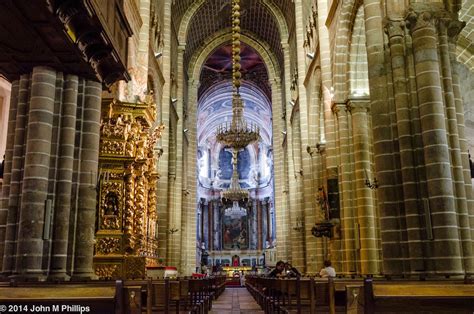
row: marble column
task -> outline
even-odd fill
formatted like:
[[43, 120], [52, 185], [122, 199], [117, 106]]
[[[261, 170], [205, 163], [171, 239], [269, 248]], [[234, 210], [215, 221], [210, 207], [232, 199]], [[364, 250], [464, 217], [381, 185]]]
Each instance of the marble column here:
[[373, 204], [373, 191], [365, 185], [366, 179], [371, 178], [370, 153], [368, 129], [368, 108], [369, 104], [368, 100], [349, 100], [349, 106], [352, 117], [352, 121], [355, 168], [355, 182], [357, 201], [357, 221], [359, 226], [360, 242], [360, 259], [361, 273], [365, 275], [373, 275], [379, 273], [379, 264], [380, 260], [378, 252], [376, 228], [376, 213]]
[[53, 226], [53, 243], [51, 256], [50, 277], [55, 279], [66, 280], [70, 277], [66, 273], [67, 256], [69, 229], [69, 223], [71, 208], [72, 188], [74, 153], [76, 129], [76, 118], [78, 87], [78, 77], [74, 75], [66, 75], [63, 97], [63, 101], [61, 114], [60, 133], [60, 142], [58, 166], [58, 175]]
[[86, 84], [83, 118], [80, 166], [78, 202], [74, 259], [74, 263], [73, 278], [84, 279], [95, 277], [92, 265], [96, 207], [96, 199], [97, 195], [96, 188], [99, 150], [101, 93], [102, 89], [100, 83], [92, 81], [87, 81]]
[[11, 97], [9, 113], [5, 155], [4, 168], [0, 209], [0, 270], [3, 274], [4, 265], [3, 260], [5, 248], [5, 240], [7, 224], [8, 208], [10, 190], [13, 155], [16, 126], [16, 121], [18, 100], [19, 96], [20, 82], [17, 80], [12, 83]]
[[262, 212], [261, 200], [256, 200], [257, 223], [257, 237], [258, 235], [257, 242], [257, 250], [262, 250], [262, 249], [264, 245], [262, 242], [263, 234]]
[[45, 271], [42, 264], [43, 252], [43, 232], [45, 212], [45, 203], [47, 198], [49, 174], [54, 103], [56, 90], [56, 70], [40, 66], [33, 69], [32, 75], [31, 94], [29, 112], [23, 177], [18, 232], [18, 248], [16, 258], [16, 273], [22, 277], [41, 278]]
[[418, 14], [412, 12], [407, 18], [410, 24], [413, 41], [416, 77], [424, 151], [429, 199], [429, 208], [432, 221], [434, 241], [432, 243], [432, 252], [431, 257], [434, 261], [435, 268], [434, 272], [440, 274], [462, 274], [462, 266], [457, 219], [452, 181], [452, 173], [450, 167], [450, 157], [448, 146], [442, 89], [440, 79], [440, 62], [437, 49], [437, 36], [433, 18], [430, 13], [425, 11]]

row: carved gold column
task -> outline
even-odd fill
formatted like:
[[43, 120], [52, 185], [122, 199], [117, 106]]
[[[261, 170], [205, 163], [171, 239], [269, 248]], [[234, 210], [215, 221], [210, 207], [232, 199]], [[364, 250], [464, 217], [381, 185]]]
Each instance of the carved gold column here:
[[97, 210], [98, 224], [98, 230], [96, 234], [96, 253], [94, 257], [94, 267], [96, 275], [102, 278], [143, 278], [146, 274], [146, 267], [156, 265], [158, 257], [156, 194], [156, 186], [158, 175], [156, 171], [156, 161], [159, 157], [154, 150], [156, 142], [161, 136], [163, 126], [151, 127], [156, 117], [156, 108], [150, 94], [144, 103], [128, 103], [109, 100], [105, 100], [102, 109], [100, 159], [98, 187], [99, 191], [99, 202]]

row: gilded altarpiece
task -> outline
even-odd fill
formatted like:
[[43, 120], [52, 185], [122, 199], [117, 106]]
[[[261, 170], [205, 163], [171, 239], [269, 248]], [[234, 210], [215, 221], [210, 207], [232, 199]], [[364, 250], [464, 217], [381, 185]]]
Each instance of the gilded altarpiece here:
[[94, 268], [96, 275], [100, 278], [145, 278], [146, 267], [156, 265], [158, 260], [156, 254], [158, 246], [157, 231], [156, 192], [156, 184], [159, 176], [156, 170], [156, 164], [161, 152], [154, 150], [156, 142], [161, 136], [164, 126], [152, 127], [156, 117], [156, 107], [151, 94], [144, 103], [128, 103], [104, 99], [102, 106], [102, 110], [99, 166], [97, 219], [94, 258]]

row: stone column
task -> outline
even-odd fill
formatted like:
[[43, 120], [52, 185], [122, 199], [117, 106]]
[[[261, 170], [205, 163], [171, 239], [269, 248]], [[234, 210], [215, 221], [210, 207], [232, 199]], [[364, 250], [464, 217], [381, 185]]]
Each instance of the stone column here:
[[462, 254], [464, 270], [469, 273], [474, 273], [474, 262], [473, 249], [467, 199], [466, 194], [460, 138], [458, 128], [457, 110], [455, 101], [453, 81], [453, 72], [450, 57], [448, 38], [448, 29], [451, 25], [455, 26], [449, 29], [450, 33], [458, 34], [462, 27], [459, 23], [446, 18], [446, 20], [440, 20], [438, 24], [439, 46], [442, 78], [442, 82], [444, 93], [447, 121], [449, 140], [449, 148], [450, 148], [455, 200], [455, 207], [457, 212], [459, 229], [459, 234], [461, 241]]
[[28, 121], [28, 102], [30, 83], [30, 74], [25, 74], [20, 77], [19, 87], [15, 120], [15, 133], [13, 143], [13, 152], [11, 168], [10, 191], [8, 203], [8, 214], [5, 238], [5, 250], [3, 258], [3, 273], [10, 273], [15, 271], [15, 262], [17, 251], [18, 222], [19, 210], [21, 203], [21, 184], [23, 176], [24, 160], [26, 145], [25, 141], [26, 137], [26, 128]]
[[351, 164], [349, 130], [349, 120], [347, 107], [345, 102], [334, 104], [334, 110], [336, 115], [340, 152], [339, 151], [340, 159], [340, 183], [341, 189], [340, 193], [341, 201], [341, 221], [344, 257], [342, 265], [343, 268], [341, 272], [349, 274], [357, 272], [356, 258], [355, 260], [354, 229], [354, 222], [355, 216], [354, 209], [352, 205], [353, 195], [352, 191], [353, 181], [351, 170]]
[[[171, 1], [164, 1], [164, 8], [163, 22], [164, 28], [162, 33], [164, 36], [164, 46], [161, 58], [161, 67], [164, 80], [162, 90], [161, 101], [158, 101], [159, 107], [157, 107], [158, 116], [162, 119], [157, 121], [157, 124], [162, 123], [165, 125], [165, 130], [157, 144], [163, 151], [162, 155], [158, 163], [158, 171], [160, 175], [157, 186], [157, 202], [158, 224], [158, 255], [164, 259], [168, 254], [168, 248], [167, 235], [166, 231], [169, 227], [168, 189], [169, 173], [169, 167], [170, 115], [170, 83], [171, 61], [171, 36], [172, 32], [171, 27]], [[180, 235], [174, 234], [174, 238]], [[181, 234], [182, 230], [177, 233]], [[181, 228], [177, 225], [176, 228]], [[183, 250], [181, 253], [184, 254]]]
[[[394, 196], [393, 189], [396, 188], [395, 176], [392, 167], [393, 162], [392, 158], [393, 152], [391, 133], [390, 107], [388, 102], [386, 69], [385, 62], [384, 36], [382, 22], [383, 13], [379, 0], [364, 0], [365, 29], [369, 78], [371, 111], [373, 124], [373, 141], [376, 176], [379, 182], [379, 187], [377, 191], [380, 219], [381, 230], [390, 230], [398, 224], [398, 213], [397, 200]], [[399, 259], [401, 255], [399, 243], [388, 238], [386, 233], [382, 233], [383, 259], [383, 265], [384, 273], [399, 273], [400, 264]]]
[[[470, 170], [468, 147], [465, 131], [464, 107], [460, 87], [459, 76], [457, 70], [457, 63], [456, 42], [457, 36], [450, 36], [448, 40], [449, 49], [452, 68], [452, 80], [455, 104], [456, 110], [457, 124], [459, 135], [460, 149], [463, 168], [464, 185], [467, 203], [467, 206], [470, 220], [471, 239], [474, 239], [474, 202], [473, 189]], [[452, 27], [459, 28], [459, 22], [452, 23]], [[460, 31], [455, 29], [451, 31], [456, 34]], [[472, 273], [472, 270], [466, 270]]]
[[413, 40], [416, 76], [424, 151], [429, 199], [434, 239], [432, 246], [433, 252], [431, 257], [435, 262], [435, 272], [441, 274], [462, 274], [462, 266], [456, 213], [455, 206], [446, 129], [443, 99], [440, 77], [440, 70], [437, 46], [437, 35], [430, 12], [423, 12], [417, 15], [413, 11], [408, 17], [410, 24]]
[[[186, 134], [182, 131], [185, 129], [184, 112], [184, 101], [183, 97], [184, 93], [183, 87], [185, 82], [184, 77], [184, 69], [183, 67], [184, 61], [183, 57], [185, 49], [184, 45], [180, 45], [178, 48], [177, 65], [177, 74], [178, 88], [177, 95], [173, 96], [177, 98], [176, 107], [176, 111], [178, 115], [176, 139], [177, 143], [176, 162], [176, 173], [174, 185], [173, 184], [174, 190], [170, 192], [169, 198], [171, 211], [170, 216], [169, 226], [175, 226], [179, 229], [182, 224], [183, 206], [184, 208], [183, 196], [188, 193], [187, 186], [186, 173], [184, 173], [183, 160], [186, 158], [194, 158], [196, 161], [196, 155], [193, 151], [193, 156], [184, 156], [184, 150], [181, 150], [186, 140]], [[169, 262], [175, 262], [177, 267], [181, 257], [180, 257], [183, 245], [183, 236], [180, 241], [170, 242], [168, 244], [169, 250], [168, 255], [173, 258], [168, 259]]]
[[[283, 97], [283, 91], [281, 82], [279, 78], [276, 78], [271, 81], [272, 99], [272, 108], [273, 124], [272, 128], [273, 132], [273, 146], [274, 196], [275, 212], [278, 228], [276, 229], [278, 241], [277, 252], [278, 258], [287, 260], [287, 238], [285, 235], [287, 232], [285, 221], [285, 211], [287, 210], [287, 206], [283, 201], [283, 192], [285, 188], [284, 166], [285, 167], [283, 154], [284, 154], [282, 145], [283, 143], [283, 136], [282, 131], [286, 128], [283, 113], [283, 108], [285, 105], [285, 101]], [[280, 233], [278, 229], [282, 229]]]
[[83, 120], [81, 150], [79, 181], [78, 203], [76, 229], [73, 278], [91, 278], [95, 277], [92, 266], [96, 208], [96, 199], [97, 195], [96, 188], [98, 166], [99, 146], [100, 132], [101, 84], [93, 81], [87, 81], [86, 84], [84, 109], [83, 114]]
[[188, 129], [187, 135], [188, 145], [185, 151], [190, 152], [184, 156], [182, 161], [186, 163], [186, 188], [187, 193], [183, 199], [182, 216], [182, 225], [185, 229], [186, 234], [182, 235], [185, 240], [181, 248], [182, 252], [181, 263], [183, 271], [189, 274], [194, 271], [196, 264], [196, 241], [195, 237], [196, 231], [196, 218], [197, 182], [196, 173], [197, 165], [196, 161], [197, 143], [197, 114], [198, 92], [198, 81], [191, 79], [188, 82], [188, 103], [193, 105], [188, 106], [188, 117], [186, 126]]
[[0, 270], [3, 274], [4, 265], [3, 260], [5, 248], [5, 240], [7, 224], [8, 208], [12, 170], [14, 142], [16, 130], [16, 121], [18, 100], [19, 96], [20, 82], [17, 80], [12, 83], [11, 98], [8, 121], [8, 128], [7, 132], [5, 156], [1, 199], [0, 206]]
[[50, 161], [53, 114], [56, 89], [56, 71], [42, 66], [33, 68], [28, 125], [22, 187], [18, 235], [18, 249], [16, 257], [16, 271], [20, 276], [35, 279], [41, 278], [45, 271], [42, 264], [43, 250], [43, 232], [45, 212], [45, 203], [47, 198]]
[[[405, 213], [405, 217], [399, 217], [406, 221], [406, 231], [406, 236], [408, 240], [408, 250], [407, 269], [412, 271], [425, 269], [424, 260], [423, 256], [424, 252], [419, 215], [421, 214], [420, 209], [423, 206], [420, 200], [421, 196], [419, 192], [418, 183], [418, 178], [415, 169], [415, 165], [413, 143], [412, 116], [410, 108], [410, 101], [407, 83], [408, 82], [405, 59], [405, 53], [404, 36], [405, 38], [404, 21], [390, 21], [387, 25], [390, 47], [391, 64], [393, 79], [394, 100], [396, 109], [396, 114], [398, 137], [400, 152], [401, 174], [403, 183], [402, 187]], [[392, 232], [390, 236], [395, 240], [399, 238], [396, 232]], [[403, 242], [399, 246], [406, 246]]]
[[69, 277], [66, 273], [67, 254], [68, 242], [70, 213], [71, 209], [72, 185], [75, 139], [76, 131], [76, 118], [78, 87], [78, 77], [74, 75], [66, 75], [61, 115], [60, 134], [60, 143], [58, 167], [58, 176], [54, 215], [53, 238], [53, 244], [51, 256], [50, 277], [66, 281]]
[[365, 275], [373, 275], [379, 273], [379, 263], [380, 261], [378, 252], [376, 226], [375, 222], [377, 218], [373, 204], [373, 192], [365, 185], [366, 179], [371, 178], [370, 155], [368, 121], [367, 113], [369, 104], [367, 100], [360, 101], [356, 100], [349, 100], [349, 106], [352, 116], [352, 122], [355, 165], [355, 182], [357, 201], [357, 221], [359, 225], [360, 243], [360, 259], [361, 273]]
[[287, 234], [282, 233], [283, 229], [277, 228], [277, 240], [280, 244], [280, 238], [286, 238], [290, 236], [287, 241], [286, 252], [285, 251], [287, 258], [294, 266], [295, 250], [292, 245], [287, 244], [294, 243], [296, 234], [292, 227], [292, 219], [294, 220], [292, 213], [296, 213], [296, 189], [295, 178], [293, 174], [294, 165], [292, 143], [289, 139], [292, 137], [291, 125], [291, 121], [293, 113], [293, 107], [290, 103], [292, 100], [290, 87], [292, 79], [291, 75], [290, 48], [288, 43], [282, 43], [282, 45], [284, 56], [284, 77], [285, 99], [286, 103], [284, 109], [286, 106], [285, 115], [285, 124], [286, 135], [284, 135], [282, 140], [286, 145], [286, 151], [284, 152], [286, 163], [284, 164], [285, 168], [285, 175], [287, 191], [286, 203], [284, 203], [286, 207], [284, 219], [284, 223], [287, 231]]

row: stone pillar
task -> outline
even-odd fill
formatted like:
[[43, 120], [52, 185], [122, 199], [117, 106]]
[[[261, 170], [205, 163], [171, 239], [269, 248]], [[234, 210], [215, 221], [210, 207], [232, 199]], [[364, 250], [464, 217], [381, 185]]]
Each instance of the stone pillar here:
[[56, 90], [56, 71], [46, 67], [34, 67], [32, 74], [32, 82], [27, 135], [21, 198], [18, 234], [18, 249], [16, 257], [16, 271], [21, 277], [40, 278], [44, 275], [45, 270], [42, 264], [43, 250], [43, 232], [45, 213], [45, 203], [47, 198], [51, 148], [51, 143], [54, 103]]
[[78, 87], [78, 77], [74, 75], [66, 75], [61, 115], [60, 134], [60, 143], [58, 167], [58, 176], [55, 205], [53, 235], [53, 244], [51, 256], [50, 277], [56, 279], [65, 280], [69, 278], [66, 272], [68, 242], [69, 230], [69, 222], [71, 209], [72, 187], [73, 170], [76, 127], [76, 118]]
[[[287, 260], [287, 243], [288, 239], [285, 235], [288, 231], [286, 227], [285, 218], [285, 213], [287, 207], [283, 200], [283, 190], [284, 192], [287, 179], [284, 176], [286, 164], [284, 164], [283, 137], [282, 131], [286, 128], [283, 114], [285, 103], [281, 81], [279, 78], [275, 78], [271, 81], [272, 97], [272, 108], [273, 124], [272, 128], [273, 132], [273, 148], [274, 194], [275, 214], [278, 227], [275, 231], [278, 235], [278, 239], [277, 254], [279, 259]], [[281, 232], [277, 229], [282, 229]]]
[[337, 126], [340, 151], [339, 153], [340, 157], [340, 183], [341, 189], [340, 193], [341, 201], [341, 221], [344, 257], [342, 264], [342, 273], [348, 274], [357, 272], [357, 268], [355, 256], [354, 222], [355, 216], [354, 209], [352, 204], [353, 200], [353, 179], [351, 171], [351, 155], [349, 133], [349, 120], [347, 107], [345, 102], [343, 103], [335, 103], [334, 106], [337, 122]]
[[[460, 87], [459, 76], [457, 72], [457, 63], [456, 42], [457, 36], [450, 36], [448, 40], [449, 49], [452, 68], [453, 91], [456, 110], [457, 124], [459, 135], [460, 148], [463, 170], [464, 185], [467, 203], [467, 207], [470, 220], [471, 239], [474, 239], [474, 202], [473, 189], [470, 170], [468, 147], [465, 131], [464, 107]], [[455, 27], [459, 27], [459, 22], [451, 24]], [[453, 30], [455, 34], [459, 33], [459, 30]], [[472, 270], [465, 270], [468, 272], [472, 273]]]
[[[400, 149], [400, 158], [405, 217], [399, 217], [406, 221], [406, 230], [400, 231], [406, 234], [408, 245], [408, 256], [406, 262], [408, 267], [403, 267], [404, 271], [409, 269], [412, 271], [425, 269], [423, 253], [424, 252], [419, 215], [423, 205], [420, 200], [421, 197], [418, 186], [419, 182], [415, 169], [414, 150], [413, 146], [412, 113], [409, 105], [410, 103], [405, 57], [405, 47], [404, 42], [405, 38], [404, 21], [390, 21], [387, 25], [390, 47], [391, 64], [393, 79], [394, 100], [396, 109], [396, 115], [399, 147]], [[390, 235], [394, 241], [399, 237], [395, 231]], [[406, 246], [402, 241], [399, 245]]]
[[[182, 131], [185, 129], [184, 112], [184, 101], [183, 97], [184, 93], [183, 89], [184, 81], [184, 70], [183, 66], [184, 62], [183, 58], [185, 47], [182, 45], [178, 47], [177, 66], [177, 79], [179, 83], [177, 94], [173, 97], [177, 97], [176, 110], [178, 117], [176, 129], [177, 129], [176, 138], [177, 143], [176, 162], [176, 173], [174, 185], [174, 190], [170, 192], [169, 200], [170, 202], [169, 208], [173, 208], [170, 216], [169, 226], [176, 226], [176, 228], [181, 228], [184, 203], [183, 202], [183, 198], [186, 193], [188, 193], [187, 186], [186, 173], [184, 173], [183, 160], [186, 158], [194, 158], [196, 161], [196, 155], [194, 151], [192, 156], [184, 156], [184, 150], [179, 149], [185, 146], [184, 145], [186, 134]], [[181, 237], [181, 241], [176, 241], [172, 243], [168, 243], [169, 250], [168, 255], [173, 258], [168, 259], [169, 262], [174, 262], [178, 267], [181, 258], [183, 242], [183, 237]], [[182, 232], [180, 236], [184, 236]]]
[[21, 184], [23, 176], [26, 132], [26, 128], [28, 121], [28, 102], [30, 83], [30, 74], [24, 74], [20, 78], [16, 112], [15, 125], [15, 133], [13, 143], [13, 152], [11, 168], [10, 190], [8, 204], [8, 214], [5, 238], [5, 249], [3, 259], [3, 272], [7, 274], [15, 271], [15, 263], [17, 251], [18, 224], [19, 208], [21, 205]]
[[[18, 80], [13, 82], [12, 86], [10, 107], [9, 109], [8, 126], [6, 144], [2, 190], [0, 206], [0, 263], [1, 261], [0, 271], [4, 272], [4, 264], [3, 260], [5, 248], [6, 232], [7, 224], [8, 208], [12, 170], [14, 144], [16, 129], [16, 124], [17, 108], [19, 97], [20, 82]], [[11, 267], [7, 267], [7, 271], [9, 271]]]
[[429, 203], [433, 228], [434, 241], [432, 245], [433, 252], [431, 256], [435, 261], [435, 272], [441, 274], [462, 274], [462, 265], [457, 222], [452, 181], [452, 177], [447, 139], [443, 99], [439, 72], [440, 68], [437, 47], [437, 35], [430, 12], [423, 12], [418, 15], [413, 12], [408, 17], [412, 33], [415, 62], [416, 80], [417, 84], [423, 143], [426, 168]]
[[197, 182], [196, 173], [197, 165], [196, 161], [197, 143], [197, 118], [198, 88], [198, 81], [191, 79], [188, 82], [188, 103], [193, 105], [188, 106], [188, 117], [186, 127], [188, 131], [186, 134], [188, 142], [187, 149], [182, 151], [190, 152], [183, 157], [183, 162], [186, 163], [186, 185], [184, 188], [187, 192], [183, 198], [182, 217], [182, 226], [185, 227], [183, 238], [182, 254], [181, 260], [182, 270], [189, 274], [193, 272], [196, 266], [196, 242], [195, 238], [196, 230], [196, 204]]
[[[171, 1], [164, 1], [164, 8], [163, 22], [164, 28], [162, 33], [164, 36], [164, 47], [161, 58], [162, 72], [164, 79], [162, 90], [161, 101], [157, 101], [160, 105], [157, 109], [158, 114], [161, 118], [156, 124], [164, 123], [165, 129], [157, 145], [164, 151], [158, 163], [158, 172], [160, 175], [157, 186], [157, 202], [158, 224], [158, 256], [164, 258], [168, 256], [168, 246], [166, 229], [169, 230], [168, 186], [169, 177], [169, 161], [170, 107], [170, 83], [171, 61], [171, 36], [172, 32], [171, 27]], [[178, 237], [179, 235], [174, 234], [174, 237]], [[181, 229], [178, 233], [179, 234], [183, 231]], [[178, 225], [174, 228], [180, 228]], [[184, 254], [183, 249], [181, 254]]]
[[76, 231], [73, 278], [91, 278], [95, 277], [92, 266], [96, 208], [96, 199], [97, 195], [96, 188], [98, 164], [100, 130], [101, 84], [93, 81], [86, 81], [85, 99], [83, 117], [79, 182], [78, 204], [77, 213]]
[[[379, 0], [364, 0], [365, 29], [369, 78], [371, 111], [373, 124], [373, 141], [376, 176], [379, 182], [379, 187], [377, 191], [380, 219], [381, 230], [391, 230], [398, 225], [398, 213], [397, 200], [394, 196], [393, 189], [396, 188], [395, 183], [395, 176], [392, 167], [393, 162], [392, 158], [393, 152], [391, 133], [390, 107], [388, 101], [385, 59], [384, 36], [382, 22], [383, 13]], [[382, 233], [383, 261], [384, 274], [398, 273], [400, 265], [399, 258], [401, 256], [399, 243], [388, 238], [386, 233]]]
[[448, 29], [452, 24], [450, 31], [457, 35], [462, 27], [459, 23], [446, 18], [446, 20], [440, 20], [438, 24], [439, 46], [442, 78], [442, 82], [444, 93], [449, 138], [448, 139], [451, 157], [451, 166], [453, 177], [453, 182], [455, 201], [455, 207], [457, 212], [459, 229], [459, 234], [461, 241], [462, 255], [464, 270], [469, 273], [474, 273], [474, 262], [473, 249], [467, 199], [466, 194], [460, 138], [458, 128], [457, 108], [456, 107], [453, 82], [453, 72], [450, 57], [448, 38]]
[[[280, 244], [280, 238], [286, 238], [290, 236], [286, 242], [294, 244], [296, 240], [296, 234], [292, 227], [292, 225], [294, 218], [292, 214], [296, 212], [296, 187], [294, 173], [294, 163], [293, 156], [292, 143], [289, 139], [292, 137], [291, 122], [294, 107], [290, 103], [292, 100], [290, 87], [292, 79], [291, 75], [290, 48], [288, 43], [282, 43], [282, 45], [284, 56], [284, 78], [285, 98], [286, 102], [285, 105], [286, 109], [285, 112], [286, 134], [282, 139], [286, 149], [284, 153], [286, 162], [285, 164], [285, 175], [287, 191], [286, 195], [287, 195], [285, 206], [286, 206], [284, 223], [287, 231], [287, 234], [282, 233], [283, 229], [277, 228], [277, 240]], [[295, 249], [292, 245], [286, 245], [286, 255], [288, 260], [294, 265]]]
[[357, 221], [359, 226], [360, 242], [360, 259], [361, 273], [365, 275], [373, 275], [379, 273], [379, 258], [377, 242], [376, 223], [377, 218], [373, 204], [373, 191], [365, 185], [366, 179], [371, 178], [370, 153], [368, 129], [368, 115], [367, 113], [369, 104], [367, 100], [360, 101], [356, 100], [350, 100], [349, 105], [352, 117], [353, 141], [354, 148], [355, 182], [357, 201]]

